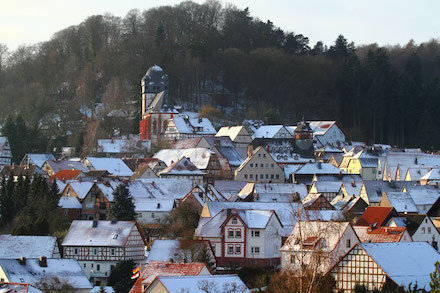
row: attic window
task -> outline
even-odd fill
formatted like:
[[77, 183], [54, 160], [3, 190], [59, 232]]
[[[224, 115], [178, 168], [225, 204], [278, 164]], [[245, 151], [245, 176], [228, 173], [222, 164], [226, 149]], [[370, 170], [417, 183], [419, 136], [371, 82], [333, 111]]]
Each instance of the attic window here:
[[237, 218], [235, 217], [233, 217], [231, 221], [232, 224], [237, 224]]

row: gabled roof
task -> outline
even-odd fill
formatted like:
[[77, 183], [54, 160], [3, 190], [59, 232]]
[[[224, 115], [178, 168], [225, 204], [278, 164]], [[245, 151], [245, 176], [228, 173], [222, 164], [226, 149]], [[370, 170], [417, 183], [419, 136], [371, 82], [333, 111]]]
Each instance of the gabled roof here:
[[388, 192], [388, 193], [384, 193], [384, 195], [386, 194], [386, 196], [389, 202], [395, 210], [399, 213], [418, 213], [418, 210], [416, 205], [410, 194], [406, 192]]
[[289, 133], [290, 135], [290, 132], [286, 129], [284, 125], [263, 125], [259, 127], [252, 136], [253, 139], [260, 138], [272, 138], [279, 132], [283, 129]]
[[212, 154], [215, 154], [211, 150], [203, 148], [192, 148], [188, 149], [163, 149], [154, 155], [154, 157], [159, 159], [165, 162], [169, 166], [183, 157], [189, 158], [194, 165], [201, 170], [205, 170], [208, 166], [208, 164]]
[[184, 156], [177, 161], [167, 167], [163, 170], [157, 173], [159, 175], [204, 175], [205, 173], [197, 168], [188, 158]]
[[106, 158], [90, 157], [86, 157], [86, 159], [90, 164], [93, 169], [98, 170], [106, 170], [110, 173], [117, 176], [129, 177], [133, 175], [133, 173], [127, 165], [119, 158]]
[[46, 160], [46, 164], [48, 164], [52, 170], [53, 170], [54, 174], [61, 170], [68, 170], [77, 169], [82, 171], [83, 172], [88, 172], [89, 170], [84, 164], [78, 161], [62, 160], [63, 161], [50, 160]]
[[23, 283], [11, 283], [7, 282], [9, 283], [0, 283], [0, 292], [5, 293], [42, 293], [44, 292], [34, 287], [29, 284]]
[[26, 158], [30, 161], [31, 164], [34, 164], [41, 168], [45, 162], [46, 161], [56, 160], [53, 154], [49, 153], [44, 153], [40, 154], [34, 153], [27, 153], [24, 157], [21, 163], [21, 165], [27, 164], [28, 163], [24, 162]]
[[366, 226], [373, 225], [375, 222], [377, 226], [382, 226], [386, 224], [385, 221], [392, 215], [393, 207], [375, 207], [369, 206], [365, 211], [357, 222], [356, 225], [361, 226]]
[[315, 236], [325, 242], [321, 249], [329, 252], [334, 250], [348, 227], [351, 226], [349, 222], [320, 221], [319, 221], [301, 221], [301, 223], [297, 222], [293, 230], [284, 244], [281, 249], [282, 251], [301, 250], [297, 241], [301, 236], [303, 241]]
[[247, 136], [248, 134], [250, 139], [251, 138], [248, 131], [247, 130], [244, 126], [228, 126], [220, 128], [216, 135], [216, 136], [220, 137], [221, 136], [229, 136], [231, 140], [235, 140], [236, 138], [242, 130], [246, 132]]
[[249, 290], [240, 278], [236, 275], [210, 275], [208, 276], [160, 276], [155, 279], [164, 286], [168, 292], [182, 292], [201, 293], [206, 292], [203, 288], [203, 283], [209, 284], [209, 289], [213, 292], [220, 292], [225, 289], [228, 292], [236, 288], [235, 291], [246, 293], [250, 292]]
[[417, 284], [418, 288], [424, 288], [429, 290], [429, 284], [431, 280], [430, 275], [435, 269], [434, 263], [440, 260], [440, 255], [431, 245], [425, 242], [395, 242], [393, 243], [365, 243], [359, 244], [363, 249], [380, 267], [387, 275], [392, 280], [398, 285], [407, 288], [411, 284]]
[[77, 198], [73, 196], [62, 196], [64, 197], [60, 197], [58, 205], [60, 208], [67, 209], [82, 209], [82, 205], [81, 204]]
[[336, 174], [345, 173], [338, 168], [328, 163], [324, 163], [318, 162], [316, 163], [307, 163], [297, 170], [293, 172], [293, 174], [298, 175], [305, 175], [324, 174]]
[[406, 230], [406, 227], [378, 227], [374, 228], [365, 226], [355, 226], [353, 227], [361, 242], [370, 242], [374, 243], [383, 242], [399, 242], [403, 236]]
[[77, 179], [77, 177], [83, 172], [80, 170], [60, 170], [51, 177], [51, 180], [72, 180]]
[[338, 121], [308, 121], [314, 133], [314, 135], [324, 135], [332, 126], [336, 124], [341, 131], [345, 134], [346, 134], [344, 130], [341, 128], [337, 122]]
[[64, 188], [64, 190], [70, 187], [72, 188], [74, 192], [78, 195], [79, 199], [84, 199], [90, 190], [93, 186], [94, 183], [93, 182], [85, 181], [70, 181]]
[[419, 179], [424, 180], [440, 180], [440, 168], [433, 168], [423, 176]]
[[14, 236], [9, 234], [0, 235], [0, 259], [19, 259], [20, 257], [33, 258], [38, 258], [44, 256], [48, 258], [52, 258], [56, 247], [57, 247], [57, 242], [56, 237], [50, 236]]
[[39, 259], [31, 258], [26, 260], [24, 265], [20, 264], [19, 260], [11, 259], [0, 259], [0, 266], [4, 272], [8, 281], [16, 283], [25, 283], [34, 284], [41, 280], [41, 278], [46, 277], [48, 278], [57, 277], [62, 280], [66, 279], [66, 280], [74, 289], [92, 289], [93, 287], [86, 276], [76, 259], [48, 258], [46, 267], [41, 267], [39, 264]]
[[[268, 200], [272, 201], [272, 198], [278, 198], [280, 202], [291, 202], [293, 196], [297, 193], [300, 199], [302, 199], [307, 196], [307, 187], [303, 184], [279, 183], [261, 183], [249, 182], [238, 192], [237, 196], [241, 198], [245, 198], [250, 195], [254, 195], [254, 201], [264, 200], [264, 198], [268, 198]], [[259, 199], [256, 199], [256, 195], [258, 195]]]
[[143, 140], [139, 140], [139, 137], [132, 137], [128, 138], [123, 138], [101, 139], [97, 139], [97, 153], [128, 153], [139, 152], [147, 151], [150, 147], [150, 142]]
[[410, 186], [405, 188], [406, 190], [410, 195], [416, 205], [431, 205], [435, 203], [440, 196], [440, 189], [430, 185], [421, 185], [419, 186]]
[[169, 148], [172, 149], [181, 149], [196, 148], [199, 143], [201, 139], [201, 137], [196, 137], [198, 138], [192, 138], [182, 139], [175, 141], [173, 141]]
[[146, 212], [144, 211], [153, 212], [171, 212], [174, 206], [174, 199], [161, 199], [139, 198], [139, 197], [134, 199], [135, 209], [136, 212]]
[[137, 229], [136, 221], [118, 221], [114, 223], [111, 221], [97, 221], [97, 226], [93, 227], [94, 221], [88, 220], [74, 220], [71, 225], [63, 241], [62, 246], [106, 246], [121, 247], [126, 245], [130, 233], [133, 229]]

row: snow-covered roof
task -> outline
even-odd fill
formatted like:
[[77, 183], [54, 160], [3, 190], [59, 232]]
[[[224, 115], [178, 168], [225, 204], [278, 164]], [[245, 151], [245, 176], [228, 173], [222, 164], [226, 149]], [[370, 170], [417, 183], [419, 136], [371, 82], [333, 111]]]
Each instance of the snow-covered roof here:
[[185, 197], [193, 188], [193, 184], [192, 180], [188, 179], [161, 178], [160, 178], [150, 178], [146, 179], [139, 179], [132, 182], [138, 181], [142, 182], [147, 190], [151, 196], [155, 198], [170, 199], [181, 199]]
[[205, 173], [197, 168], [188, 158], [184, 157], [183, 157], [167, 167], [163, 170], [159, 172], [158, 173], [159, 176], [168, 175], [204, 175]]
[[169, 166], [183, 157], [188, 157], [195, 166], [201, 170], [205, 170], [208, 166], [210, 158], [213, 153], [211, 150], [203, 148], [191, 148], [189, 149], [163, 149], [154, 155], [154, 157], [159, 159], [165, 162]]
[[67, 184], [66, 183], [65, 189], [71, 187], [76, 194], [77, 194], [80, 199], [84, 199], [90, 190], [93, 186], [94, 183], [89, 181], [72, 181]]
[[410, 167], [416, 167], [417, 165], [436, 166], [440, 166], [440, 156], [438, 155], [429, 154], [418, 152], [386, 152], [386, 165], [391, 166], [404, 165]]
[[146, 263], [148, 263], [151, 261], [169, 261], [170, 258], [172, 258], [175, 252], [179, 245], [179, 241], [177, 240], [165, 240], [155, 239], [148, 255]]
[[73, 196], [64, 196], [65, 197], [61, 197], [59, 200], [58, 206], [64, 209], [82, 209], [82, 206], [78, 199], [79, 198], [77, 198]]
[[75, 289], [92, 289], [93, 287], [76, 259], [65, 259], [57, 258], [59, 259], [47, 258], [47, 266], [43, 267], [39, 265], [39, 259], [31, 258], [32, 259], [27, 259], [25, 264], [20, 264], [19, 260], [7, 259], [0, 259], [0, 265], [8, 280], [13, 283], [24, 283], [35, 284], [40, 281], [43, 277], [50, 278], [56, 277], [63, 281], [65, 281]]
[[54, 173], [56, 173], [60, 171], [61, 170], [70, 170], [75, 169], [80, 170], [85, 173], [89, 171], [89, 169], [82, 163], [78, 161], [68, 160], [59, 161], [53, 160], [47, 160], [46, 163], [50, 166]]
[[317, 190], [318, 193], [338, 193], [343, 183], [340, 181], [317, 181], [313, 183], [313, 185]]
[[220, 152], [222, 156], [226, 158], [231, 166], [239, 166], [243, 163], [244, 159], [235, 147], [217, 147], [218, 151]]
[[[252, 136], [253, 139], [260, 138], [272, 138], [280, 131], [284, 128], [284, 129], [286, 128], [282, 125], [263, 125], [256, 129], [256, 130]], [[288, 131], [287, 128], [286, 131]]]
[[[405, 176], [409, 174], [412, 181], [418, 181], [428, 173], [432, 168], [428, 166], [418, 166], [414, 167], [409, 167], [407, 170], [407, 174], [406, 172]], [[402, 177], [401, 179], [403, 179]]]
[[216, 136], [229, 136], [231, 140], [235, 140], [236, 138], [239, 134], [242, 129], [244, 129], [244, 130], [247, 134], [248, 132], [244, 126], [227, 126], [225, 127], [221, 127], [217, 133]]
[[27, 153], [26, 155], [30, 162], [31, 163], [36, 165], [41, 168], [46, 160], [50, 161], [55, 159], [54, 155], [50, 153], [44, 154]]
[[133, 173], [127, 165], [119, 158], [109, 158], [87, 157], [86, 160], [91, 166], [92, 169], [97, 170], [106, 170], [110, 173], [117, 176], [128, 177], [132, 176]]
[[300, 168], [293, 172], [296, 175], [307, 175], [312, 174], [310, 175], [319, 174], [336, 174], [345, 173], [338, 168], [328, 163], [324, 163], [318, 162], [316, 163], [307, 163]]
[[240, 210], [239, 209], [238, 214], [243, 221], [244, 221], [248, 228], [260, 229], [264, 229], [267, 225], [274, 212], [273, 210]]
[[379, 203], [381, 199], [384, 192], [388, 193], [389, 192], [397, 191], [401, 191], [404, 186], [406, 187], [411, 186], [418, 185], [417, 183], [409, 181], [394, 181], [392, 182], [376, 180], [364, 180], [363, 183], [365, 187], [370, 204], [373, 203]]
[[135, 207], [135, 211], [138, 212], [169, 212], [173, 209], [174, 205], [174, 199], [160, 199], [140, 198], [135, 198], [134, 201]]
[[[302, 184], [282, 183], [259, 183], [249, 182], [242, 188], [238, 194], [238, 197], [245, 198], [252, 193], [254, 194], [254, 201], [269, 201], [271, 202], [273, 198], [278, 198], [280, 202], [290, 202], [292, 199], [292, 197], [296, 192], [301, 200], [307, 195], [307, 189], [306, 185]], [[255, 197], [258, 193], [258, 199]], [[285, 198], [285, 200], [281, 199]]]
[[233, 288], [235, 288], [235, 291], [246, 293], [250, 292], [249, 290], [240, 278], [236, 275], [205, 275], [201, 276], [158, 276], [157, 279], [166, 289], [169, 292], [182, 292], [201, 293], [206, 292], [205, 287], [209, 285], [210, 292], [232, 292]]
[[409, 193], [403, 192], [387, 192], [386, 195], [391, 205], [397, 212], [402, 213], [416, 213], [419, 211], [418, 210], [414, 201]]
[[10, 283], [6, 282], [8, 283], [0, 283], [0, 293], [42, 293], [44, 292], [40, 290], [35, 287], [28, 284], [14, 283]]
[[376, 227], [372, 228], [367, 226], [352, 226], [358, 236], [360, 241], [363, 243], [366, 242], [378, 243], [389, 242], [396, 242], [400, 241], [406, 231], [406, 227]]
[[347, 228], [350, 226], [349, 222], [320, 221], [300, 221], [302, 222], [297, 222], [293, 230], [286, 241], [280, 250], [286, 251], [297, 250], [301, 250], [301, 244], [297, 240], [300, 236], [304, 242], [308, 239], [316, 237], [316, 240], [320, 240], [324, 242], [320, 248], [324, 251], [333, 251], [336, 247]]
[[172, 119], [179, 133], [190, 134], [209, 134], [214, 135], [217, 133], [215, 129], [209, 119], [205, 118], [199, 118], [187, 117], [177, 116]]
[[104, 153], [124, 153], [141, 152], [150, 149], [150, 141], [143, 140], [139, 140], [139, 138], [117, 138], [115, 139], [98, 139], [97, 144], [98, 144], [97, 148], [97, 152]]
[[[433, 168], [428, 172], [426, 173], [419, 179], [424, 180], [440, 180], [440, 168]], [[415, 180], [417, 180], [416, 178]]]
[[406, 288], [411, 284], [416, 284], [419, 289], [426, 288], [428, 291], [430, 288], [429, 284], [431, 280], [430, 275], [435, 269], [435, 262], [440, 261], [440, 254], [429, 244], [425, 242], [395, 242], [393, 243], [364, 243], [360, 244], [364, 250], [395, 283]]
[[335, 121], [308, 121], [310, 125], [310, 127], [313, 131], [314, 135], [323, 135], [337, 122]]
[[111, 221], [97, 221], [96, 227], [93, 227], [94, 221], [88, 220], [74, 220], [71, 225], [63, 241], [62, 246], [111, 246], [118, 247], [125, 246], [131, 231], [136, 228], [135, 221], [118, 221], [114, 223]]
[[114, 190], [110, 184], [108, 185], [107, 185], [103, 183], [96, 183], [97, 186], [101, 191], [107, 199], [108, 201], [113, 202], [113, 192]]
[[42, 256], [45, 256], [52, 259], [54, 251], [57, 245], [56, 237], [50, 236], [15, 236], [8, 234], [4, 234], [0, 236], [0, 259], [19, 259], [20, 257], [33, 258], [38, 258]]
[[436, 188], [435, 187], [435, 186], [426, 185], [422, 185], [420, 186], [411, 186], [406, 188], [406, 191], [409, 193], [413, 200], [416, 205], [431, 205], [435, 203], [440, 196], [440, 189]]

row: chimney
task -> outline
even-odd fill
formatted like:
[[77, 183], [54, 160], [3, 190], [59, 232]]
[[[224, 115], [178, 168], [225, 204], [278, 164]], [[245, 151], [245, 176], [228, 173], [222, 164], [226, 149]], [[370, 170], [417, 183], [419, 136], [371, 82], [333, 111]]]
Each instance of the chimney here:
[[95, 228], [98, 226], [98, 221], [97, 220], [93, 220], [92, 227]]
[[21, 257], [19, 260], [20, 265], [26, 265], [26, 258], [25, 257]]
[[266, 145], [266, 150], [269, 154], [270, 152], [270, 150], [269, 145]]
[[253, 153], [253, 146], [251, 145], [249, 145], [247, 149], [247, 157], [251, 157]]
[[356, 187], [356, 183], [354, 179], [353, 178], [352, 184], [351, 182], [352, 187]]
[[39, 256], [39, 263], [40, 267], [47, 267], [47, 258], [45, 256], [41, 256], [40, 258]]

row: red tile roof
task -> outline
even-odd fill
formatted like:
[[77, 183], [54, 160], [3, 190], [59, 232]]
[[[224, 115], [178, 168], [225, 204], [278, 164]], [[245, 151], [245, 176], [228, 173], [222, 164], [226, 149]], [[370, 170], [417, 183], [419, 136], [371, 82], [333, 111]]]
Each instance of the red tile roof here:
[[359, 219], [356, 224], [356, 226], [367, 226], [372, 225], [376, 222], [376, 226], [382, 226], [386, 223], [384, 223], [389, 216], [393, 209], [393, 207], [368, 207], [363, 214]]
[[196, 262], [190, 263], [176, 263], [156, 261], [150, 261], [142, 270], [139, 277], [136, 281], [132, 288], [130, 289], [129, 293], [142, 293], [142, 286], [143, 284], [147, 285], [153, 281], [157, 276], [195, 276], [200, 274], [205, 266], [209, 272], [209, 269], [205, 263]]
[[359, 238], [362, 243], [367, 242], [377, 243], [380, 242], [399, 242], [403, 235], [406, 230], [406, 227], [379, 227], [372, 229], [371, 227], [363, 226], [353, 226], [354, 229]]
[[51, 177], [52, 182], [54, 179], [59, 180], [72, 180], [77, 178], [77, 177], [81, 172], [82, 171], [77, 169], [71, 170], [65, 169], [59, 171]]

